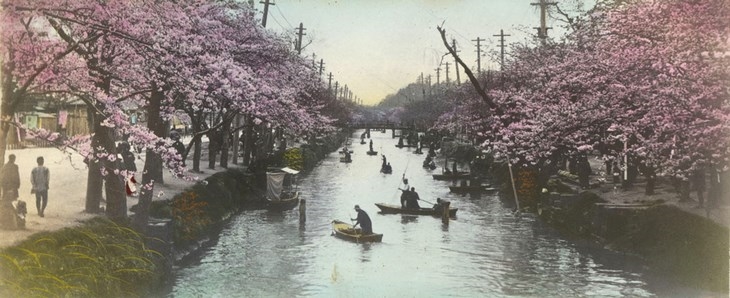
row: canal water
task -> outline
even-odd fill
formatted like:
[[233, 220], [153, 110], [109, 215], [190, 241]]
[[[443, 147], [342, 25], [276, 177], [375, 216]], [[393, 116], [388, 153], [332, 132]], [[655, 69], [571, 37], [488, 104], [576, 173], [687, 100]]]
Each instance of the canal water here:
[[[483, 194], [478, 197], [450, 194], [448, 188], [449, 182], [432, 180], [432, 173], [440, 173], [440, 168], [432, 172], [421, 167], [424, 156], [413, 154], [413, 149], [397, 149], [390, 133], [371, 133], [375, 151], [386, 155], [393, 168], [393, 175], [380, 174], [381, 155], [367, 156], [368, 145], [359, 143], [359, 130], [352, 139], [353, 163], [339, 163], [339, 153], [331, 153], [314, 171], [299, 176], [299, 187], [303, 198], [307, 200], [307, 221], [300, 227], [298, 210], [277, 213], [260, 210], [243, 212], [228, 223], [212, 245], [204, 250], [198, 258], [176, 269], [176, 279], [170, 297], [522, 297], [574, 297], [579, 296], [622, 297], [695, 297], [701, 294], [673, 283], [645, 266], [641, 260], [604, 249], [590, 242], [567, 238], [543, 223], [532, 214], [513, 215], [511, 204], [500, 199], [498, 193]], [[449, 200], [458, 210], [456, 219], [445, 225], [437, 218], [426, 216], [382, 215], [374, 204], [380, 202], [399, 204], [399, 188], [403, 173], [422, 198], [421, 206], [428, 206], [439, 197]], [[358, 204], [371, 216], [374, 232], [384, 234], [382, 243], [358, 244], [345, 241], [331, 235], [331, 220], [338, 219], [347, 222], [356, 216], [354, 204]], [[444, 160], [436, 158], [440, 166]]]

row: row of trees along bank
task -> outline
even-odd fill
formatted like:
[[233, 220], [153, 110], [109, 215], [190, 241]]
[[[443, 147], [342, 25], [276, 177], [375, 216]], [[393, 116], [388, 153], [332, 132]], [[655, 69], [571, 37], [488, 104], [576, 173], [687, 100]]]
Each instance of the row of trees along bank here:
[[[545, 186], [549, 177], [565, 166], [567, 159], [579, 166], [577, 174], [582, 175], [580, 168], [585, 168], [589, 154], [597, 153], [607, 161], [607, 172], [617, 168], [629, 183], [639, 172], [646, 177], [646, 194], [652, 194], [656, 176], [668, 177], [687, 188], [693, 172], [709, 173], [710, 181], [722, 181], [726, 189], [729, 184], [722, 180], [730, 162], [730, 73], [730, 49], [727, 37], [730, 33], [730, 10], [724, 0], [695, 1], [685, 0], [659, 1], [628, 1], [600, 0], [593, 9], [579, 15], [568, 15], [563, 3], [557, 3], [560, 18], [565, 22], [568, 33], [559, 38], [524, 44], [512, 44], [501, 71], [473, 73], [448, 41], [445, 28], [437, 27], [448, 52], [464, 70], [471, 85], [440, 85], [414, 93], [424, 95], [414, 97], [403, 107], [395, 108], [403, 119], [427, 110], [436, 128], [468, 135], [486, 150], [515, 167], [515, 177], [533, 180], [532, 198]], [[422, 81], [408, 88], [426, 88]]]
[[[2, 82], [0, 137], [0, 161], [4, 159], [7, 136], [11, 128], [24, 126], [12, 119], [22, 102], [39, 93], [54, 101], [80, 100], [86, 104], [91, 135], [66, 136], [41, 129], [27, 131], [36, 137], [52, 141], [64, 150], [84, 155], [88, 164], [88, 178], [85, 211], [99, 212], [103, 192], [106, 199], [106, 216], [115, 219], [127, 218], [127, 206], [123, 180], [130, 174], [121, 167], [115, 142], [120, 138], [146, 153], [136, 226], [144, 226], [155, 182], [161, 182], [163, 168], [172, 171], [177, 177], [188, 179], [182, 158], [192, 152], [192, 169], [198, 171], [202, 148], [201, 138], [206, 134], [211, 141], [210, 167], [214, 167], [220, 151], [220, 166], [226, 167], [230, 158], [235, 164], [241, 150], [244, 164], [252, 164], [267, 157], [273, 138], [315, 136], [332, 131], [334, 126], [348, 118], [351, 107], [334, 99], [311, 64], [289, 49], [288, 41], [258, 26], [250, 7], [237, 1], [136, 1], [132, 4], [122, 1], [2, 1], [1, 19], [3, 32], [0, 50], [2, 57]], [[189, 123], [192, 140], [181, 155], [171, 147], [172, 142], [168, 137], [170, 120], [174, 117]], [[132, 124], [131, 114], [144, 115], [146, 126]], [[242, 151], [238, 146], [241, 133], [245, 139]], [[229, 157], [227, 148], [232, 148], [233, 156]]]

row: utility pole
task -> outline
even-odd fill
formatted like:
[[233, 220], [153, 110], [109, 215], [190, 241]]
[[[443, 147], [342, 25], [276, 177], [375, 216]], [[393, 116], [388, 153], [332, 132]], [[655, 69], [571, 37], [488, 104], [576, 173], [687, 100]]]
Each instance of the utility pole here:
[[297, 34], [298, 38], [296, 45], [296, 49], [299, 55], [300, 53], [301, 55], [302, 37], [303, 35], [307, 35], [306, 34], [302, 32], [307, 29], [305, 28], [303, 28], [303, 23], [300, 22], [300, 27], [299, 25]]
[[531, 3], [532, 6], [540, 6], [540, 27], [533, 27], [538, 30], [538, 38], [540, 38], [544, 46], [547, 36], [547, 30], [553, 27], [547, 27], [546, 23], [547, 7], [550, 5], [557, 5], [557, 2], [547, 2], [547, 0], [539, 0], [539, 3]]
[[269, 5], [275, 5], [274, 3], [268, 2], [271, 0], [265, 0], [260, 2], [262, 4], [264, 4], [264, 8], [262, 21], [262, 25], [265, 29], [267, 22], [267, 17], [268, 13]]
[[498, 35], [494, 35], [492, 36], [499, 37], [500, 37], [500, 43], [499, 47], [502, 49], [500, 51], [501, 65], [500, 71], [504, 71], [504, 64], [505, 44], [505, 38], [503, 37], [509, 36], [511, 35], [508, 35], [504, 34], [503, 30], [500, 30], [500, 34]]
[[449, 67], [450, 63], [448, 62], [446, 62], [445, 65], [445, 84], [449, 85], [448, 84], [450, 83], [449, 76]]
[[335, 87], [334, 92], [335, 98], [337, 101], [338, 97], [338, 90], [339, 84], [336, 80], [335, 85]]
[[331, 90], [332, 88], [332, 82], [333, 76], [331, 72], [330, 72], [328, 76], [328, 90]]
[[319, 74], [321, 77], [324, 68], [323, 65], [324, 67], [323, 59], [321, 59], [319, 65]]
[[476, 44], [477, 50], [476, 49], [477, 54], [477, 74], [479, 75], [481, 72], [481, 46], [480, 42], [485, 40], [478, 37], [476, 40], [472, 40], [472, 41], [476, 41], [477, 45]]
[[[456, 56], [453, 58], [455, 59], [455, 63], [454, 63], [456, 71], [456, 77], [457, 85], [460, 85], [460, 81], [459, 66], [457, 61], [456, 60]], [[455, 53], [456, 53], [460, 52], [457, 50], [455, 39], [452, 39], [452, 47]]]

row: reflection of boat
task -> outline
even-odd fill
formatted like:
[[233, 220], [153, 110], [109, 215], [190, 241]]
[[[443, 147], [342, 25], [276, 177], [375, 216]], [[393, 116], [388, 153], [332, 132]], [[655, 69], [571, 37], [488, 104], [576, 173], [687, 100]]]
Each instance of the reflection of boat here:
[[377, 155], [378, 153], [378, 151], [367, 151], [367, 155], [372, 155], [370, 156], [374, 155]]
[[446, 180], [465, 179], [470, 178], [471, 176], [470, 172], [459, 172], [455, 173], [451, 172], [445, 172], [442, 174], [433, 174], [433, 179], [438, 180]]
[[345, 163], [351, 163], [352, 161], [352, 159], [350, 158], [344, 157], [340, 157], [340, 162]]
[[368, 242], [381, 242], [383, 234], [377, 234], [375, 233], [367, 235], [363, 235], [360, 228], [355, 228], [350, 224], [337, 220], [333, 220], [332, 225], [335, 236], [342, 239], [359, 243]]
[[266, 208], [270, 210], [289, 210], [297, 206], [299, 202], [299, 193], [296, 189], [297, 187], [295, 175], [299, 173], [299, 171], [286, 167], [272, 171], [267, 171], [267, 191], [266, 196], [267, 204]]
[[[404, 214], [423, 215], [442, 216], [441, 212], [435, 210], [431, 208], [423, 208], [413, 209], [403, 208], [400, 206], [390, 204], [378, 203], [374, 203], [381, 211], [381, 213], [388, 214], [398, 214], [396, 213]], [[458, 208], [449, 208], [449, 217], [455, 217], [458, 210]]]

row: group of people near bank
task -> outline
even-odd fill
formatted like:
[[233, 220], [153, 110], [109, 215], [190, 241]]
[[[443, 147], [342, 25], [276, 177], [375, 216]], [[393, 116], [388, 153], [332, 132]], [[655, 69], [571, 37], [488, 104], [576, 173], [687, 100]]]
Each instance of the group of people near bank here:
[[[19, 200], [20, 177], [18, 165], [15, 163], [16, 157], [14, 154], [9, 154], [7, 163], [0, 170], [0, 186], [2, 189], [2, 200], [4, 207], [11, 206], [14, 201], [18, 200], [17, 214], [24, 218], [26, 211], [25, 202]], [[44, 212], [48, 202], [48, 193], [50, 177], [50, 172], [48, 168], [44, 166], [44, 158], [41, 156], [36, 159], [37, 166], [32, 169], [30, 177], [31, 187], [30, 193], [35, 195], [36, 201], [37, 213], [40, 217], [44, 217]]]

